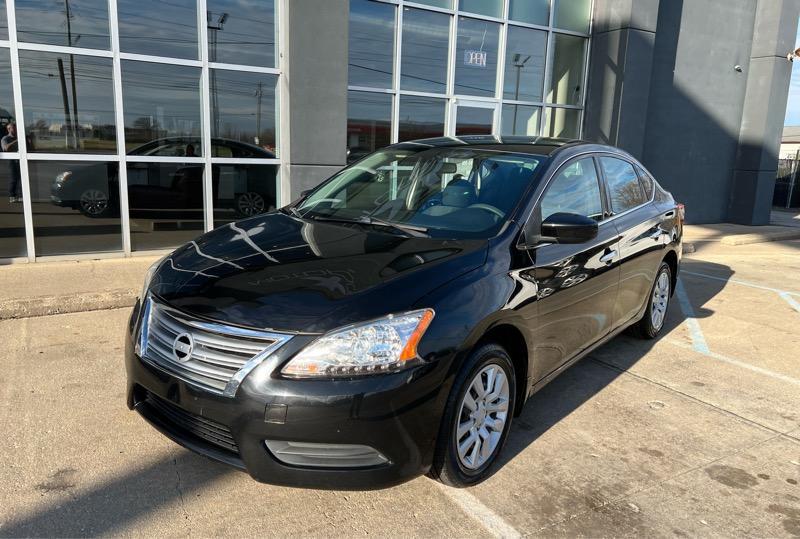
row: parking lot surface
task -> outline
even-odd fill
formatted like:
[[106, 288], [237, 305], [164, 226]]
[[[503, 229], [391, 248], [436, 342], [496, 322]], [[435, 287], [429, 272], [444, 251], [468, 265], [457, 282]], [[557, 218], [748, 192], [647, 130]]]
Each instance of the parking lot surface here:
[[415, 536], [502, 537], [525, 536], [800, 536], [800, 241], [738, 246], [707, 245], [686, 259], [663, 336], [655, 341], [642, 341], [623, 335], [581, 361], [531, 399], [521, 417], [515, 419], [500, 469], [484, 483], [469, 489], [450, 489], [424, 477], [391, 489], [369, 492], [316, 491], [278, 487], [253, 482], [247, 475], [195, 455], [167, 440], [125, 407], [122, 337], [129, 309], [110, 310], [0, 321], [0, 340], [3, 348], [0, 381], [0, 530], [1, 536], [221, 536]]

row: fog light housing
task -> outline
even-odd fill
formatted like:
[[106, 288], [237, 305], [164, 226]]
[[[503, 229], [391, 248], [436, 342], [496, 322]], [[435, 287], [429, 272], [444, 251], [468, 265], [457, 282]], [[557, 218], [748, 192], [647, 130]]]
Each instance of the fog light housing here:
[[361, 468], [379, 466], [389, 463], [388, 459], [378, 451], [370, 446], [353, 444], [331, 444], [265, 440], [265, 445], [272, 455], [283, 464], [306, 467], [335, 468]]

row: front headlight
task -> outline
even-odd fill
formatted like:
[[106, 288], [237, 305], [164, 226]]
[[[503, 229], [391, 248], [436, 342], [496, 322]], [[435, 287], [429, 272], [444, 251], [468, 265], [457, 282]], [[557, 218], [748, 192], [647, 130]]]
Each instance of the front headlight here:
[[64, 171], [56, 176], [56, 182], [57, 184], [61, 184], [65, 182], [72, 176], [72, 172], [70, 171]]
[[397, 371], [418, 362], [417, 345], [434, 316], [434, 311], [430, 309], [416, 311], [388, 316], [381, 319], [361, 324], [344, 327], [322, 336], [300, 352], [285, 365], [281, 372], [285, 375], [301, 377], [350, 377]]

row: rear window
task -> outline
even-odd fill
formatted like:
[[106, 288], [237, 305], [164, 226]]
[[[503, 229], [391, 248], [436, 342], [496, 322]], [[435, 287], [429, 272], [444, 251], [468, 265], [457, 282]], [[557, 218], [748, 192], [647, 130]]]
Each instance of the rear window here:
[[600, 157], [599, 160], [606, 182], [613, 212], [618, 214], [643, 204], [647, 201], [633, 165], [626, 161], [611, 157]]

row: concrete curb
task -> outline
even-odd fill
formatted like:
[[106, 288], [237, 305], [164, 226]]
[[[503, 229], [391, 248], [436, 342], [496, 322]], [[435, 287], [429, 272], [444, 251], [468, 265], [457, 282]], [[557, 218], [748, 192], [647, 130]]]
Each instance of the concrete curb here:
[[29, 298], [9, 299], [0, 303], [0, 320], [45, 316], [51, 315], [121, 308], [133, 306], [138, 296], [138, 290], [126, 289], [117, 289], [108, 291], [93, 293], [81, 293], [53, 296], [45, 296]]
[[800, 228], [788, 230], [774, 231], [764, 233], [738, 234], [725, 236], [721, 238], [720, 243], [726, 245], [734, 246], [770, 242], [785, 240], [789, 240], [800, 239]]

